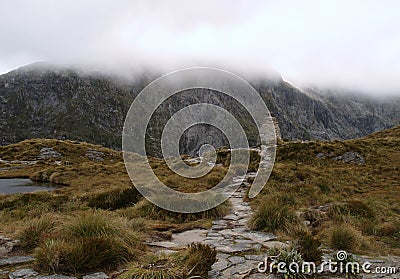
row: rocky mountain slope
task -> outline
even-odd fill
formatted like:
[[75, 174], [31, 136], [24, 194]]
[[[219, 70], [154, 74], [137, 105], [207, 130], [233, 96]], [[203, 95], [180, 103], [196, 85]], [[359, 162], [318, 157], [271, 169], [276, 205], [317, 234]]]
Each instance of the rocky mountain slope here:
[[[121, 133], [125, 116], [132, 101], [139, 92], [158, 75], [145, 72], [129, 80], [93, 72], [87, 73], [67, 68], [62, 68], [41, 63], [35, 63], [0, 76], [0, 144], [5, 145], [29, 138], [52, 138], [78, 140], [100, 144], [117, 149], [121, 147]], [[259, 92], [279, 124], [281, 134], [283, 139], [299, 140], [322, 139], [320, 140], [346, 139], [364, 136], [373, 132], [400, 124], [400, 100], [380, 101], [357, 96], [345, 95], [328, 95], [313, 91], [304, 92], [281, 79], [255, 79], [250, 81]], [[146, 143], [150, 151], [150, 155], [159, 155], [159, 139], [164, 125], [170, 116], [180, 109], [190, 104], [205, 102], [216, 104], [226, 109], [236, 116], [245, 129], [251, 145], [256, 145], [258, 141], [257, 132], [249, 115], [242, 106], [230, 98], [215, 92], [201, 89], [182, 92], [171, 98], [158, 108], [152, 118]], [[219, 147], [228, 144], [218, 129], [203, 125], [196, 125], [185, 132], [180, 142], [181, 152], [194, 154], [202, 143], [211, 143]]]

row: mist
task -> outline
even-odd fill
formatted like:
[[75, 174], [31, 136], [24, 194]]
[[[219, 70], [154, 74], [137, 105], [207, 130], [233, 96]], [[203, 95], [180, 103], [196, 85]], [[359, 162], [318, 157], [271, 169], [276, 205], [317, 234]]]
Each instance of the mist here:
[[400, 95], [400, 18], [398, 14], [400, 2], [396, 1], [238, 1], [215, 1], [207, 0], [199, 2], [189, 1], [108, 1], [88, 0], [84, 1], [18, 0], [7, 0], [2, 2], [0, 13], [0, 73], [4, 73], [21, 66], [38, 61], [47, 61], [62, 65], [77, 65], [125, 74], [128, 69], [156, 69], [162, 73], [186, 67], [201, 66], [220, 67], [250, 76], [269, 76], [279, 73], [286, 80], [299, 87], [322, 87], [365, 92], [373, 96]]

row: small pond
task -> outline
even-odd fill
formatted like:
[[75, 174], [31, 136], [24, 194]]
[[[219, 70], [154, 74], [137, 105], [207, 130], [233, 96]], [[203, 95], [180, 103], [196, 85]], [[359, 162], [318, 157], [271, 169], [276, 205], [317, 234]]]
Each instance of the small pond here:
[[57, 189], [56, 187], [51, 187], [50, 185], [46, 185], [46, 183], [38, 183], [26, 178], [13, 178], [9, 179], [0, 179], [0, 194], [5, 194], [26, 193], [33, 192], [41, 190], [50, 191]]

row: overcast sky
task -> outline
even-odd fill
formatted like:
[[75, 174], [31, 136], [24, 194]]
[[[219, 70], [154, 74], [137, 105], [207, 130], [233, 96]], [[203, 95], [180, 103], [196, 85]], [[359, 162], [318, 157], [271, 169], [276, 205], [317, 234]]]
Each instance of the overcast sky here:
[[0, 74], [36, 61], [45, 61], [68, 64], [83, 64], [118, 68], [123, 65], [158, 67], [163, 70], [192, 66], [218, 66], [241, 71], [268, 74], [269, 68], [277, 71], [287, 80], [298, 86], [313, 84], [320, 86], [341, 86], [369, 91], [378, 94], [391, 93], [400, 94], [400, 1], [353, 1], [349, 0], [281, 1], [252, 0], [242, 1], [230, 1], [207, 0], [198, 1], [148, 0], [139, 1], [65, 0], [2, 0], [0, 10]]

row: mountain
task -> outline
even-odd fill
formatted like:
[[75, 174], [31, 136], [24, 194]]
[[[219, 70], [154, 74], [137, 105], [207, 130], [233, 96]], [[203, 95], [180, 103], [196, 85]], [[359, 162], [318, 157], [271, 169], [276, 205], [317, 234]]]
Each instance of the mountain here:
[[[140, 91], [160, 74], [144, 71], [130, 79], [97, 72], [86, 72], [77, 69], [54, 66], [42, 63], [35, 63], [0, 76], [0, 144], [4, 145], [17, 142], [28, 138], [47, 138], [68, 139], [95, 143], [117, 149], [121, 148], [121, 134], [125, 116], [131, 103]], [[248, 80], [261, 95], [278, 124], [283, 139], [294, 140], [308, 140], [317, 139], [324, 140], [356, 138], [400, 124], [400, 99], [380, 100], [357, 95], [329, 94], [322, 90], [315, 89], [301, 90], [281, 79], [255, 78]], [[150, 155], [160, 156], [159, 141], [163, 127], [171, 115], [180, 109], [190, 104], [205, 102], [216, 104], [230, 111], [238, 120], [245, 129], [251, 145], [257, 145], [259, 140], [255, 126], [250, 116], [240, 104], [225, 95], [206, 89], [196, 89], [181, 92], [170, 98], [155, 111], [149, 125], [146, 143]], [[218, 129], [205, 125], [197, 125], [188, 129], [181, 138], [180, 147], [182, 153], [195, 154], [201, 144], [206, 142], [220, 146], [227, 145], [227, 141]]]

